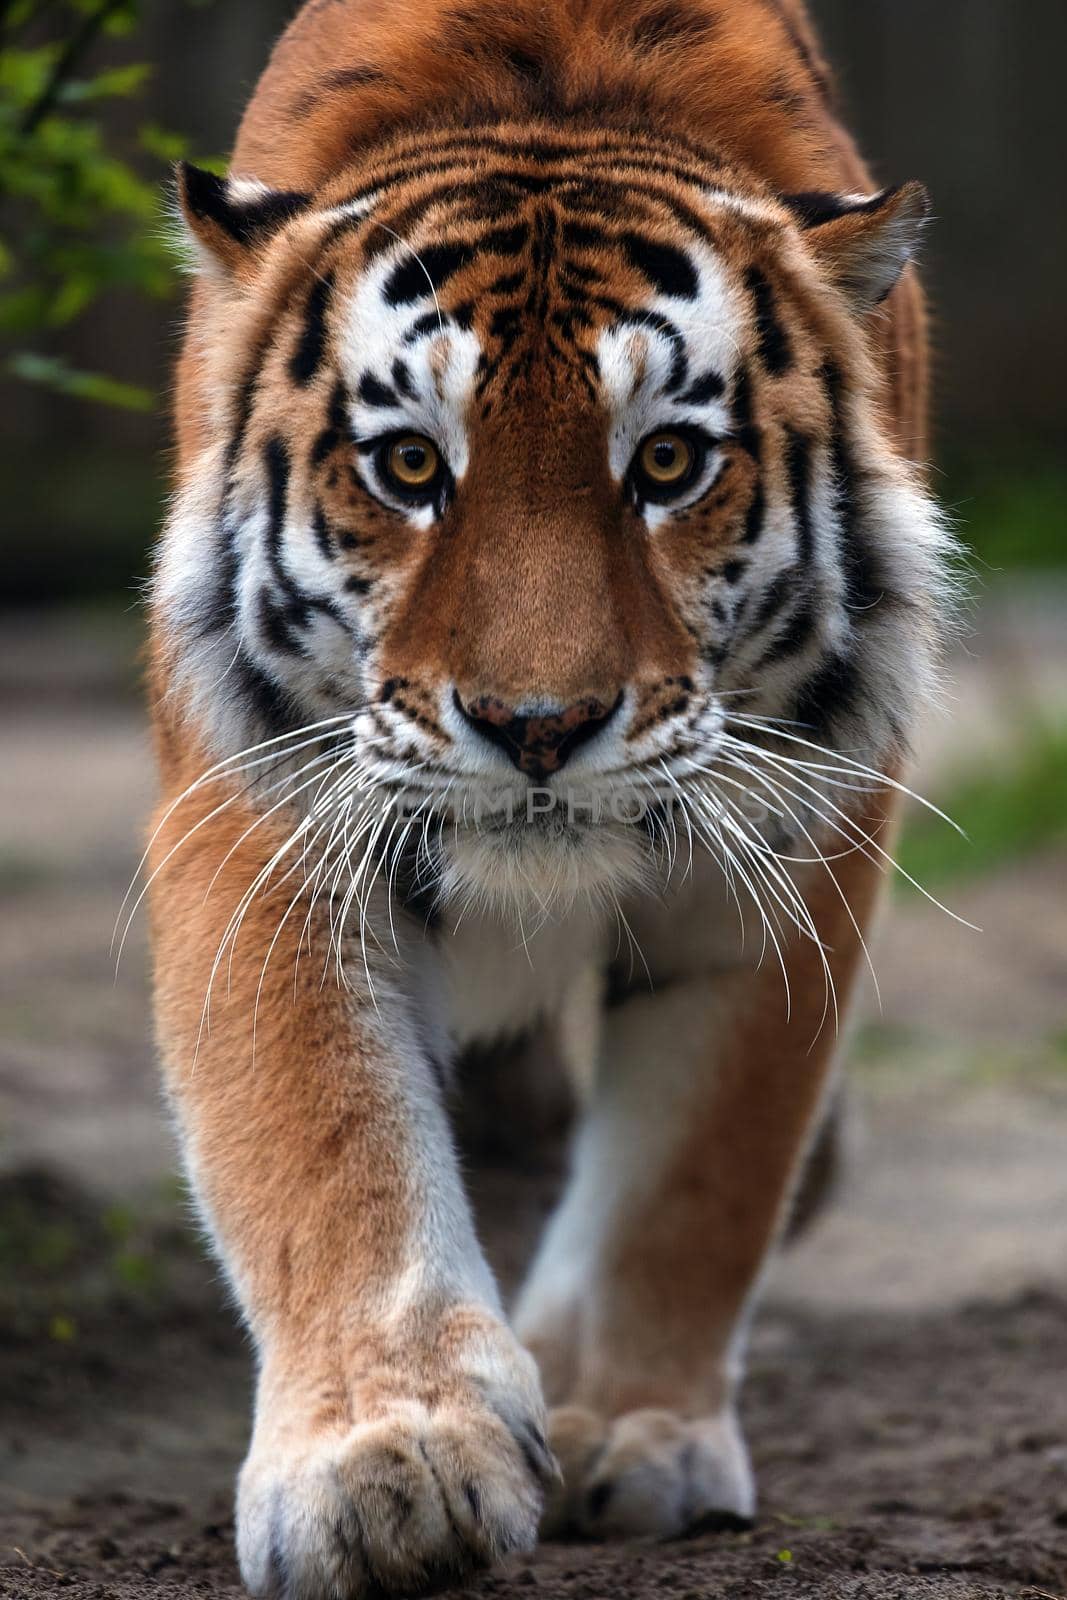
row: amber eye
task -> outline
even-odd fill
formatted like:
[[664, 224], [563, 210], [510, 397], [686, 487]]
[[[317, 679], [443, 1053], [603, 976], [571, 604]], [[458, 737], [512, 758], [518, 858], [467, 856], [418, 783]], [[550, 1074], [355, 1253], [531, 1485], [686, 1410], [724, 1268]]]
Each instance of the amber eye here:
[[650, 435], [640, 446], [637, 461], [640, 474], [647, 482], [661, 491], [679, 487], [690, 477], [695, 462], [695, 452], [689, 441], [679, 434], [666, 431]]
[[383, 464], [387, 475], [402, 491], [412, 492], [427, 491], [438, 480], [441, 470], [441, 458], [434, 444], [424, 436], [413, 434], [399, 437], [388, 446]]

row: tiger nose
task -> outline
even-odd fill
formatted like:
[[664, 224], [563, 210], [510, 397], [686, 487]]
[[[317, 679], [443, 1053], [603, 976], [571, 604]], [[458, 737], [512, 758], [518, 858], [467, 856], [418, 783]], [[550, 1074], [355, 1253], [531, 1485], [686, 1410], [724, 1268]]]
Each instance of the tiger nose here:
[[539, 701], [535, 708], [512, 707], [497, 697], [483, 694], [466, 701], [454, 690], [454, 704], [469, 725], [486, 740], [502, 748], [519, 771], [536, 780], [542, 779], [560, 770], [577, 749], [598, 734], [617, 712], [624, 698], [621, 690], [610, 706], [597, 697], [587, 697], [557, 711]]

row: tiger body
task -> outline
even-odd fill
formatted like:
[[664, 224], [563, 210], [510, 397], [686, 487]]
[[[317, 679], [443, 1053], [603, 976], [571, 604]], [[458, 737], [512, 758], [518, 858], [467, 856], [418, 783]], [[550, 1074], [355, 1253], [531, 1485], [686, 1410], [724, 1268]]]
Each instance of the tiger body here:
[[[830, 104], [825, 72], [801, 9], [790, 0], [615, 0], [405, 5], [310, 1], [282, 38], [244, 119], [227, 181], [185, 169], [181, 197], [198, 263], [178, 390], [178, 485], [154, 583], [152, 672], [163, 801], [152, 846], [156, 984], [162, 1053], [194, 1189], [253, 1333], [259, 1356], [255, 1430], [238, 1493], [238, 1555], [253, 1593], [312, 1597], [415, 1590], [552, 1533], [671, 1535], [713, 1518], [751, 1518], [755, 1491], [734, 1410], [746, 1321], [830, 1081], [837, 1033], [875, 903], [901, 762], [935, 678], [947, 541], [909, 461], [924, 450], [925, 364], [920, 297], [907, 263], [925, 205], [915, 186], [876, 195]], [[549, 1022], [567, 1042], [584, 1105], [569, 1184], [508, 1321], [476, 1237], [448, 1128], [448, 1078], [459, 1050]]]

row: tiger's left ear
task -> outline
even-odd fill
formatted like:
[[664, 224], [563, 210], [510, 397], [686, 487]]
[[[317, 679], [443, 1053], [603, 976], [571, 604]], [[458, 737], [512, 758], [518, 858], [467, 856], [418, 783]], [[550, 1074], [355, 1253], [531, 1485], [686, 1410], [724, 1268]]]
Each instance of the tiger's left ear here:
[[190, 233], [211, 259], [231, 275], [247, 267], [264, 244], [285, 224], [310, 204], [310, 196], [304, 193], [275, 190], [250, 180], [223, 178], [181, 160], [175, 170], [180, 207]]
[[857, 310], [867, 311], [885, 299], [915, 252], [930, 209], [927, 192], [919, 182], [910, 182], [870, 196], [845, 196], [816, 192], [787, 195], [782, 198], [805, 232], [807, 241], [833, 280], [843, 289]]

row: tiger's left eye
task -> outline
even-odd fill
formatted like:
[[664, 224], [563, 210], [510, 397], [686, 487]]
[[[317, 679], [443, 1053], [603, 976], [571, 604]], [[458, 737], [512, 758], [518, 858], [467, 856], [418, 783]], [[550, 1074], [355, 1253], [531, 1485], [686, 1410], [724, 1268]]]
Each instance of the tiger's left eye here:
[[395, 439], [388, 448], [384, 463], [386, 474], [400, 489], [409, 492], [427, 491], [439, 477], [441, 466], [440, 456], [434, 444], [424, 436], [412, 434]]
[[642, 499], [669, 500], [682, 491], [694, 479], [700, 463], [701, 452], [698, 442], [682, 433], [671, 430], [662, 430], [646, 437], [638, 447], [631, 468], [632, 485]]

